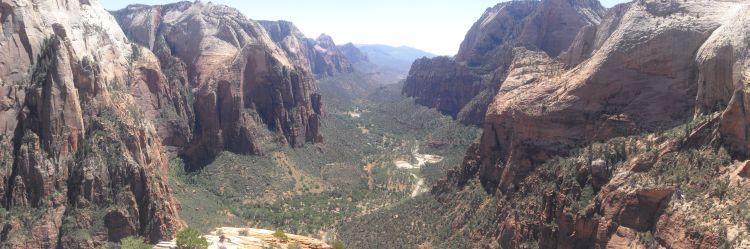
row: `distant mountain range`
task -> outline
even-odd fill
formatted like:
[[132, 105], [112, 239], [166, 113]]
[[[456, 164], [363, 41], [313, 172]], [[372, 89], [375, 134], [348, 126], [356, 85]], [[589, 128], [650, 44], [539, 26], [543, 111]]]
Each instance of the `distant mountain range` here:
[[357, 44], [356, 46], [367, 56], [372, 63], [384, 68], [405, 72], [408, 72], [412, 64], [416, 59], [424, 57], [434, 57], [435, 55], [418, 49], [405, 46], [395, 47], [386, 45], [374, 44]]

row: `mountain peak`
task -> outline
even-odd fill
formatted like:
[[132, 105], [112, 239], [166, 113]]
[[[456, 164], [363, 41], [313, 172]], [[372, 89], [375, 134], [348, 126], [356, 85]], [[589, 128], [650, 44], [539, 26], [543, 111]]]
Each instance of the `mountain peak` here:
[[347, 58], [350, 62], [354, 64], [362, 62], [368, 62], [370, 61], [366, 54], [364, 53], [352, 43], [350, 42], [343, 45], [337, 47]]

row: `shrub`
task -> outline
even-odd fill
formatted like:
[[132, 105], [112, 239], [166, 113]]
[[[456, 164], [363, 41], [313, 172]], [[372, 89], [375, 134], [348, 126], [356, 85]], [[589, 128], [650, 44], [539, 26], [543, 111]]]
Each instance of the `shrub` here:
[[128, 59], [131, 64], [136, 61], [141, 57], [141, 53], [140, 46], [134, 43], [132, 43], [131, 46], [131, 54], [128, 58]]
[[137, 236], [128, 236], [130, 237], [123, 238], [121, 241], [121, 249], [148, 249], [152, 248], [152, 246], [145, 243], [144, 241], [145, 241], [143, 237]]
[[283, 230], [279, 229], [278, 229], [271, 235], [276, 238], [280, 240], [282, 242], [286, 242], [288, 241], [288, 237]]
[[335, 241], [333, 245], [333, 249], [344, 249], [345, 247], [343, 242], [339, 240]]
[[177, 249], [208, 249], [208, 242], [205, 237], [202, 236], [197, 230], [190, 228], [186, 228], [177, 233], [176, 237], [176, 241]]

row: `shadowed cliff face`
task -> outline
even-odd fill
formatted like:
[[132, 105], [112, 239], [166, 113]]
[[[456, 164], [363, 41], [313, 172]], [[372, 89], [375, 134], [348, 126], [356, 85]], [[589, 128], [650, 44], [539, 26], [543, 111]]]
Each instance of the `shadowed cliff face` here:
[[[473, 72], [468, 68], [457, 63], [450, 57], [441, 56], [434, 58], [423, 58], [416, 60], [413, 64], [403, 91], [408, 96], [414, 96], [417, 104], [434, 107], [444, 113], [447, 113], [456, 118], [462, 107], [476, 97], [482, 90], [481, 77]], [[446, 84], [435, 84], [435, 82], [442, 82]], [[489, 93], [489, 99], [494, 94]], [[497, 90], [490, 90], [491, 93]]]
[[17, 1], [0, 4], [2, 16], [0, 45], [0, 124], [0, 202], [0, 206], [11, 212], [0, 220], [0, 247], [17, 248], [88, 248], [105, 246], [107, 240], [116, 241], [126, 236], [141, 235], [152, 241], [173, 237], [175, 232], [182, 227], [166, 177], [167, 163], [158, 130], [150, 117], [156, 116], [153, 110], [174, 108], [181, 103], [179, 97], [172, 98], [167, 94], [174, 89], [167, 84], [154, 55], [129, 44], [114, 20], [95, 0], [67, 3]]
[[267, 147], [278, 142], [296, 147], [308, 142], [321, 141], [318, 131], [321, 110], [320, 97], [316, 92], [311, 72], [318, 72], [313, 64], [330, 68], [319, 71], [322, 76], [340, 69], [338, 61], [320, 60], [303, 51], [294, 50], [305, 46], [297, 46], [296, 28], [289, 27], [288, 43], [280, 42], [287, 51], [280, 49], [261, 25], [246, 18], [235, 9], [220, 5], [182, 2], [163, 6], [131, 6], [114, 14], [128, 36], [158, 54], [163, 68], [181, 82], [187, 81], [195, 100], [193, 107], [195, 115], [195, 124], [192, 139], [183, 154], [191, 161], [191, 170], [208, 162], [221, 151], [226, 150], [241, 154], [260, 154]]
[[523, 1], [502, 3], [488, 9], [467, 33], [458, 53], [454, 58], [438, 58], [434, 61], [422, 59], [416, 62], [410, 72], [404, 87], [404, 94], [416, 98], [418, 103], [435, 108], [468, 124], [482, 125], [486, 110], [507, 74], [508, 69], [514, 57], [513, 47], [525, 47], [530, 50], [541, 51], [551, 56], [557, 56], [572, 43], [579, 29], [588, 25], [598, 24], [605, 10], [597, 1], [583, 0], [546, 0], [544, 1]]

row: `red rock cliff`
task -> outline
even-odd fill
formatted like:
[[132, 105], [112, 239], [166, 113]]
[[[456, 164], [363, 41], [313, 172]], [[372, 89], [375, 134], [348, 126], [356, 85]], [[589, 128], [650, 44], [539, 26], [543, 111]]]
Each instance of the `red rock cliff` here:
[[[740, 200], [745, 192], [748, 150], [748, 83], [748, 19], [745, 14], [750, 6], [746, 1], [647, 1], [619, 5], [610, 10], [601, 24], [582, 28], [571, 45], [555, 59], [546, 53], [522, 47], [513, 49], [514, 58], [505, 78], [487, 111], [481, 141], [470, 149], [462, 166], [448, 173], [452, 185], [462, 186], [472, 179], [479, 178], [485, 188], [499, 197], [498, 208], [503, 216], [491, 240], [504, 247], [521, 247], [526, 245], [521, 238], [535, 238], [542, 248], [621, 248], [646, 246], [642, 235], [652, 236], [651, 243], [668, 248], [718, 248], [720, 244], [746, 247], [747, 239], [738, 235], [748, 231], [741, 220], [720, 218], [731, 208], [746, 209]], [[541, 211], [530, 216], [543, 218], [530, 223], [518, 218], [518, 213], [534, 211], [512, 209], [514, 201], [528, 200], [528, 195], [544, 195]], [[670, 139], [653, 135], [643, 138], [628, 137], [632, 148], [626, 149], [624, 135], [656, 134], [669, 128], [685, 126], [684, 137]], [[580, 212], [571, 212], [573, 204], [581, 195], [582, 188], [591, 185], [593, 198]], [[565, 169], [571, 170], [575, 183], [565, 185]], [[708, 185], [738, 188], [727, 191], [706, 190]], [[706, 119], [693, 129], [687, 121], [693, 117]], [[696, 229], [695, 221], [710, 216], [701, 226], [711, 229]], [[595, 149], [593, 143], [623, 139]], [[693, 169], [706, 166], [715, 167], [708, 172]], [[674, 176], [675, 172], [689, 175], [664, 181]], [[730, 157], [717, 148], [729, 148]], [[689, 197], [688, 191], [696, 191], [698, 196]], [[602, 156], [606, 150], [621, 151]], [[553, 183], [554, 188], [546, 188], [541, 185]], [[651, 146], [648, 153], [637, 152]], [[582, 147], [584, 152], [571, 152]], [[695, 207], [708, 205], [700, 211]], [[561, 162], [559, 156], [569, 158]]]
[[285, 51], [292, 62], [301, 67], [310, 69], [311, 72], [318, 77], [325, 77], [332, 76], [343, 73], [349, 73], [353, 72], [353, 65], [336, 45], [330, 36], [322, 34], [316, 39], [306, 38], [302, 32], [291, 22], [280, 20], [282, 21], [258, 21], [266, 29], [270, 36], [277, 45]]
[[95, 1], [78, 1], [61, 3], [50, 1], [15, 1], [0, 3], [2, 16], [0, 45], [0, 137], [0, 207], [11, 212], [0, 219], [0, 248], [89, 248], [104, 247], [107, 241], [117, 241], [125, 236], [141, 235], [152, 241], [171, 238], [182, 225], [166, 177], [167, 163], [159, 133], [149, 118], [156, 109], [176, 103], [166, 97], [171, 88], [164, 80], [155, 56], [146, 50], [130, 44], [113, 18]]
[[321, 110], [320, 96], [316, 92], [311, 70], [299, 61], [307, 58], [288, 53], [277, 46], [261, 25], [244, 17], [238, 10], [226, 6], [207, 3], [194, 3], [182, 2], [161, 6], [134, 5], [114, 13], [119, 23], [130, 37], [159, 54], [162, 65], [173, 64], [178, 66], [173, 72], [180, 79], [186, 79], [194, 97], [195, 125], [192, 140], [184, 152], [194, 168], [209, 162], [215, 155], [224, 150], [242, 154], [259, 154], [267, 145], [278, 142], [294, 146], [300, 146], [307, 142], [321, 141], [318, 131]]
[[573, 42], [579, 29], [588, 25], [598, 24], [605, 10], [597, 1], [587, 0], [546, 0], [542, 1], [517, 1], [501, 3], [494, 7], [487, 9], [483, 16], [475, 23], [466, 35], [457, 55], [452, 58], [421, 59], [415, 62], [406, 81], [403, 91], [405, 95], [416, 98], [416, 103], [432, 107], [467, 124], [482, 124], [486, 110], [507, 74], [513, 58], [513, 48], [520, 46], [537, 51], [542, 51], [551, 56], [557, 56]]

